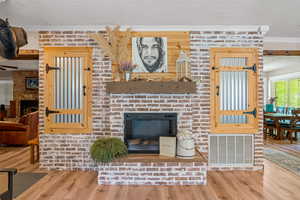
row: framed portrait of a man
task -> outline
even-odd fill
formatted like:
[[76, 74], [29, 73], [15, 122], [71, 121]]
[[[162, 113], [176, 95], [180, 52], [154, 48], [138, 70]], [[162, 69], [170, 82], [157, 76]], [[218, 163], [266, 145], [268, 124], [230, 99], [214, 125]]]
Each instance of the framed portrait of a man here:
[[142, 72], [146, 73], [161, 72], [168, 72], [168, 58], [167, 51], [168, 47], [167, 42], [167, 38], [165, 37], [133, 37], [132, 40], [132, 63], [137, 65], [137, 67], [132, 71], [135, 72]]

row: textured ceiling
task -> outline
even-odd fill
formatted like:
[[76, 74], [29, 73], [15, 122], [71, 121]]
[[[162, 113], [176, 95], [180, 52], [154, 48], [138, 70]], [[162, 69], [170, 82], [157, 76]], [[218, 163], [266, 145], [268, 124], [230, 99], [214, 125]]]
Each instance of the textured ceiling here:
[[126, 25], [149, 25], [153, 26], [176, 25], [186, 26], [217, 25], [270, 25], [270, 30], [267, 36], [280, 37], [300, 37], [300, 0], [294, 0], [279, 1], [269, 0], [202, 0], [103, 0], [8, 0], [0, 4], [0, 17], [9, 18], [12, 25], [41, 26], [99, 25], [111, 25], [115, 24]]

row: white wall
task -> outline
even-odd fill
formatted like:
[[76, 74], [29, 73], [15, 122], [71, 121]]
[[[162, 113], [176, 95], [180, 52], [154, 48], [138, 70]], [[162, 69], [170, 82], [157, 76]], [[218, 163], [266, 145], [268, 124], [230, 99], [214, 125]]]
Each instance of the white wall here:
[[1, 71], [0, 69], [0, 80], [12, 80], [12, 72], [10, 71]]
[[[267, 101], [273, 94], [272, 87], [272, 82], [278, 80], [294, 78], [296, 78], [300, 77], [300, 61], [298, 65], [297, 62], [296, 62], [294, 63], [286, 66], [282, 66], [278, 69], [273, 70], [269, 71], [264, 71], [264, 102], [267, 103]], [[278, 38], [266, 37], [264, 41], [264, 50], [300, 50], [300, 39], [298, 38]], [[268, 67], [265, 65], [264, 63], [264, 67]]]
[[264, 47], [265, 50], [300, 50], [300, 43], [292, 43], [276, 42], [265, 42]]
[[28, 44], [21, 48], [22, 49], [33, 49], [38, 50], [39, 48], [38, 40], [39, 38], [38, 31], [27, 31], [25, 30], [27, 33]]

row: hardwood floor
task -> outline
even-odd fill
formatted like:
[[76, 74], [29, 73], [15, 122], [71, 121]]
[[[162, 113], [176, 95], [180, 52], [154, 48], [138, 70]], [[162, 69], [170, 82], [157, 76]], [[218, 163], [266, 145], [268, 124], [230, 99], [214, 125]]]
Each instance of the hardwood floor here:
[[[300, 177], [266, 160], [264, 173], [249, 171], [231, 171], [227, 172], [209, 171], [208, 176], [208, 186], [101, 186], [97, 185], [96, 177], [96, 172], [92, 172], [78, 171], [74, 172], [66, 171], [45, 171], [49, 174], [43, 178], [38, 182], [18, 197], [17, 200], [99, 200], [158, 200], [183, 200], [187, 199], [192, 200], [257, 200], [265, 199], [270, 200], [294, 200], [299, 199], [300, 193]], [[14, 167], [23, 172], [42, 172], [38, 169], [38, 165], [33, 165], [29, 164], [29, 148], [0, 148], [0, 168], [5, 167], [9, 168]]]

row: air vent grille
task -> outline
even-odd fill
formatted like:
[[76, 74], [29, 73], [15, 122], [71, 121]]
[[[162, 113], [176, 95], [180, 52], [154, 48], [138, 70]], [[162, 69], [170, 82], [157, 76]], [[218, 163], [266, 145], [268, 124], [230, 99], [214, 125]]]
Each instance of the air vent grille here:
[[253, 155], [254, 154], [253, 149], [254, 149], [253, 144], [253, 135], [238, 134], [231, 134], [221, 135], [209, 135], [209, 165], [212, 166], [253, 166]]

